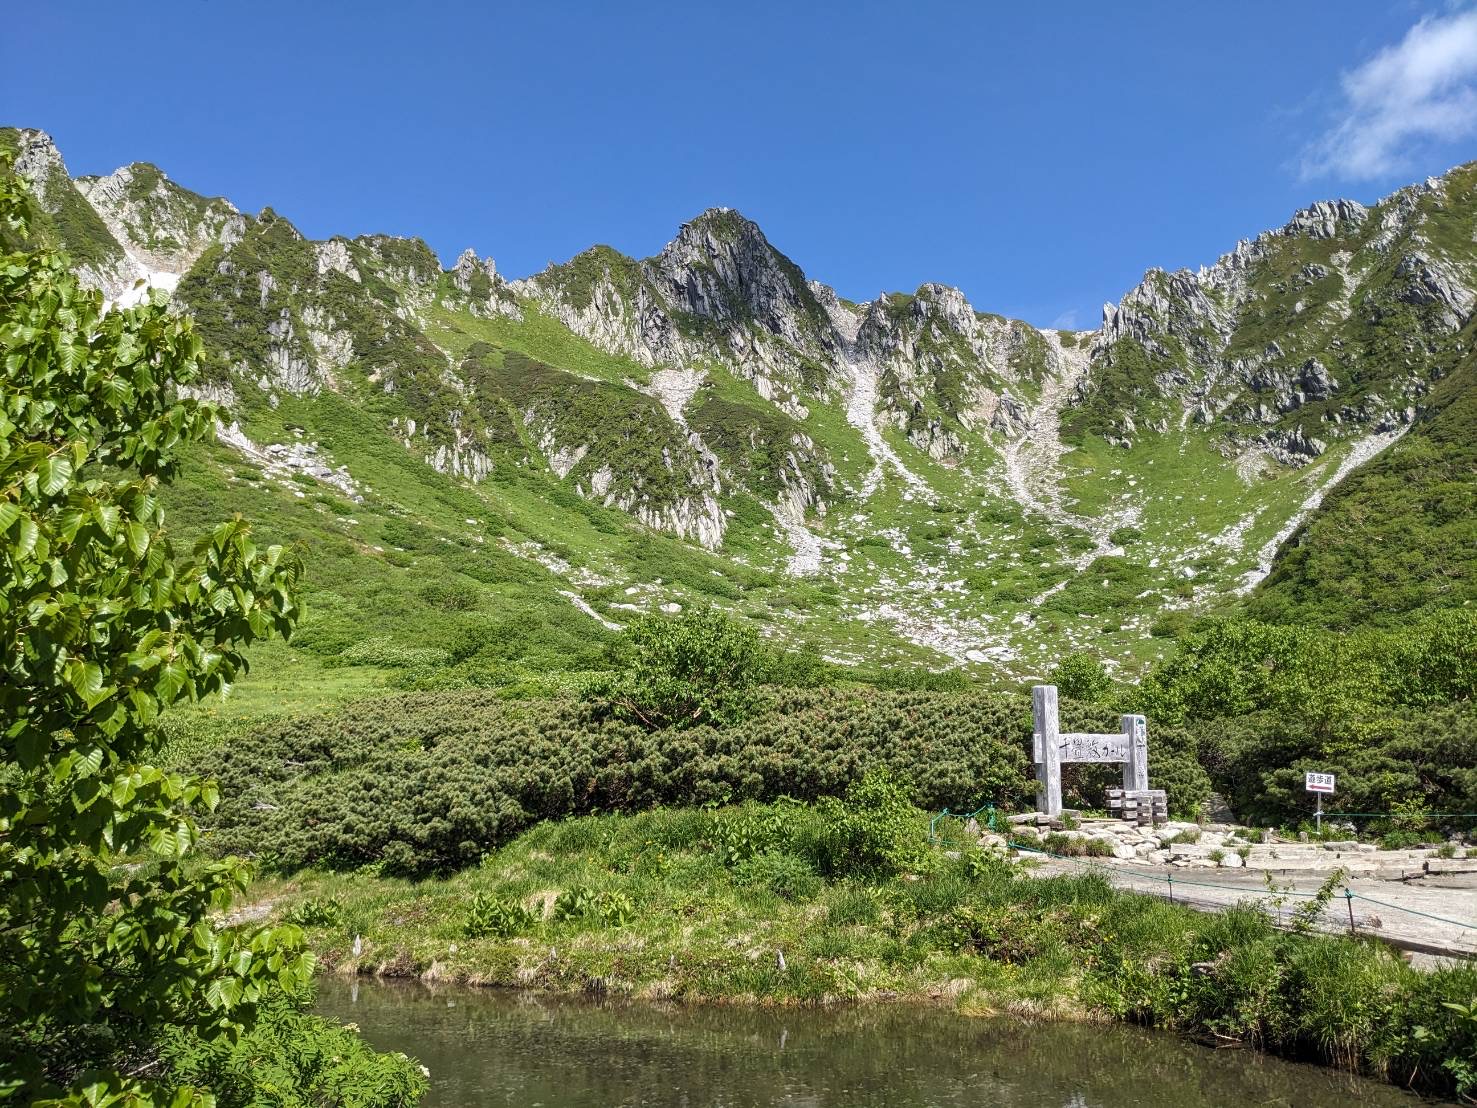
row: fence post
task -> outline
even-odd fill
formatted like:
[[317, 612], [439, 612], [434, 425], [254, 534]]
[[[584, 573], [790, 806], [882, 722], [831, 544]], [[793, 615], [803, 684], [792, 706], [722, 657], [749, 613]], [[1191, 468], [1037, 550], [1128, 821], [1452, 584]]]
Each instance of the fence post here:
[[1053, 817], [1060, 816], [1062, 808], [1058, 703], [1057, 688], [1053, 685], [1037, 685], [1032, 690], [1034, 737], [1040, 756], [1036, 768], [1038, 784], [1038, 811]]

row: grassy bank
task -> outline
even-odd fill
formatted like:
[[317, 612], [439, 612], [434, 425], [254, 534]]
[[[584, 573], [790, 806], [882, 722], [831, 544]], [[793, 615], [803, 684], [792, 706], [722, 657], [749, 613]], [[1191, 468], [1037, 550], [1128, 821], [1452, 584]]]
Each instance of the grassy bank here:
[[303, 923], [326, 968], [559, 991], [763, 1004], [948, 997], [967, 1013], [1132, 1021], [1336, 1065], [1433, 1092], [1477, 1094], [1477, 968], [1420, 973], [1377, 944], [1276, 930], [1251, 907], [1215, 917], [1112, 888], [1098, 877], [1027, 879], [1011, 864], [979, 852], [952, 857], [925, 848], [923, 816], [881, 779], [870, 778], [845, 801], [652, 811], [632, 816], [592, 816], [539, 824], [473, 868], [448, 878], [414, 882], [376, 874], [304, 872], [255, 886], [277, 914]]

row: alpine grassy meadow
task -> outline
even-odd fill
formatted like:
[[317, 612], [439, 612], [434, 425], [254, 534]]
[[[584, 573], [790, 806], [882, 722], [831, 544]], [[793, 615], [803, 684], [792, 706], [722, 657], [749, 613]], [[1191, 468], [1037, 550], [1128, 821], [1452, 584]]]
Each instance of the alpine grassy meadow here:
[[[1304, 771], [1337, 772], [1342, 804], [1373, 815], [1367, 839], [1461, 835], [1477, 805], [1477, 417], [1477, 162], [1365, 205], [1316, 204], [1197, 273], [1151, 270], [1091, 332], [1037, 327], [982, 311], [938, 283], [857, 305], [812, 279], [731, 208], [702, 212], [657, 256], [636, 260], [602, 245], [515, 282], [469, 250], [448, 270], [422, 240], [379, 235], [312, 241], [270, 207], [252, 216], [142, 165], [74, 179], [44, 132], [1, 130], [0, 624], [7, 727], [0, 807], [0, 1091], [50, 1104], [412, 1104], [427, 1088], [418, 1066], [310, 1013], [314, 968], [640, 997], [778, 1004], [947, 997], [966, 1012], [1134, 1021], [1343, 1067], [1438, 1094], [1477, 1095], [1477, 976], [1469, 966], [1418, 972], [1378, 942], [1315, 934], [1308, 912], [1281, 928], [1251, 906], [1212, 916], [1112, 888], [1101, 876], [1033, 878], [992, 852], [929, 841], [931, 813], [1032, 807], [1030, 684], [1057, 684], [1068, 729], [1115, 732], [1125, 711], [1150, 717], [1150, 782], [1184, 818], [1204, 818], [1216, 794], [1246, 823], [1295, 829], [1307, 818]], [[1071, 767], [1067, 804], [1098, 809], [1115, 768]]]

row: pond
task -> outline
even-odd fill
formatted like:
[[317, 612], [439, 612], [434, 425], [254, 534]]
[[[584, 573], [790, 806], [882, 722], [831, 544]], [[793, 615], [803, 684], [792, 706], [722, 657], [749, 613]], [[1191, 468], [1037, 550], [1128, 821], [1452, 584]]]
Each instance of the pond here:
[[410, 1053], [432, 1071], [430, 1106], [508, 1105], [579, 1108], [623, 1105], [744, 1108], [762, 1105], [803, 1105], [816, 1108], [1040, 1106], [1054, 1108], [1185, 1108], [1250, 1104], [1262, 1108], [1357, 1104], [1414, 1108], [1427, 1103], [1397, 1090], [1320, 1067], [1288, 1063], [1247, 1050], [1214, 1050], [1141, 1029], [963, 1017], [945, 1008], [904, 1005], [778, 1010], [586, 1000], [461, 987], [329, 979], [320, 981], [318, 1011], [358, 1025], [373, 1046]]

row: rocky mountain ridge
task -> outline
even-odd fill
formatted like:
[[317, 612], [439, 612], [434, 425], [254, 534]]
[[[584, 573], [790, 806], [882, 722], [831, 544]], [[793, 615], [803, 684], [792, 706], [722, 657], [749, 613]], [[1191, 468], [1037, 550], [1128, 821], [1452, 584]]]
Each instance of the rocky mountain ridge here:
[[[1316, 508], [1332, 483], [1418, 423], [1430, 393], [1472, 345], [1477, 262], [1477, 162], [1365, 206], [1351, 201], [1319, 202], [1197, 272], [1152, 270], [1087, 332], [1055, 331], [977, 311], [957, 289], [935, 283], [854, 305], [806, 274], [737, 211], [715, 208], [689, 221], [657, 256], [637, 261], [603, 245], [517, 281], [469, 249], [448, 269], [421, 240], [372, 235], [312, 242], [270, 208], [254, 216], [185, 189], [148, 164], [74, 180], [44, 132], [0, 132], [37, 196], [46, 234], [69, 248], [83, 277], [124, 306], [158, 287], [196, 317], [212, 362], [206, 393], [227, 410], [229, 441], [265, 457], [288, 412], [301, 421], [327, 402], [349, 405], [382, 441], [441, 474], [490, 490], [527, 472], [588, 502], [732, 559], [830, 583], [847, 619], [891, 626], [904, 638], [964, 662], [1017, 657], [1021, 642], [1104, 620], [1073, 574], [1134, 601], [1104, 624], [1125, 637], [1148, 626], [1153, 608], [1195, 608], [1245, 590], [1271, 570], [1271, 555]], [[360, 489], [348, 456], [314, 462]], [[603, 580], [613, 573], [596, 552], [585, 570]]]

